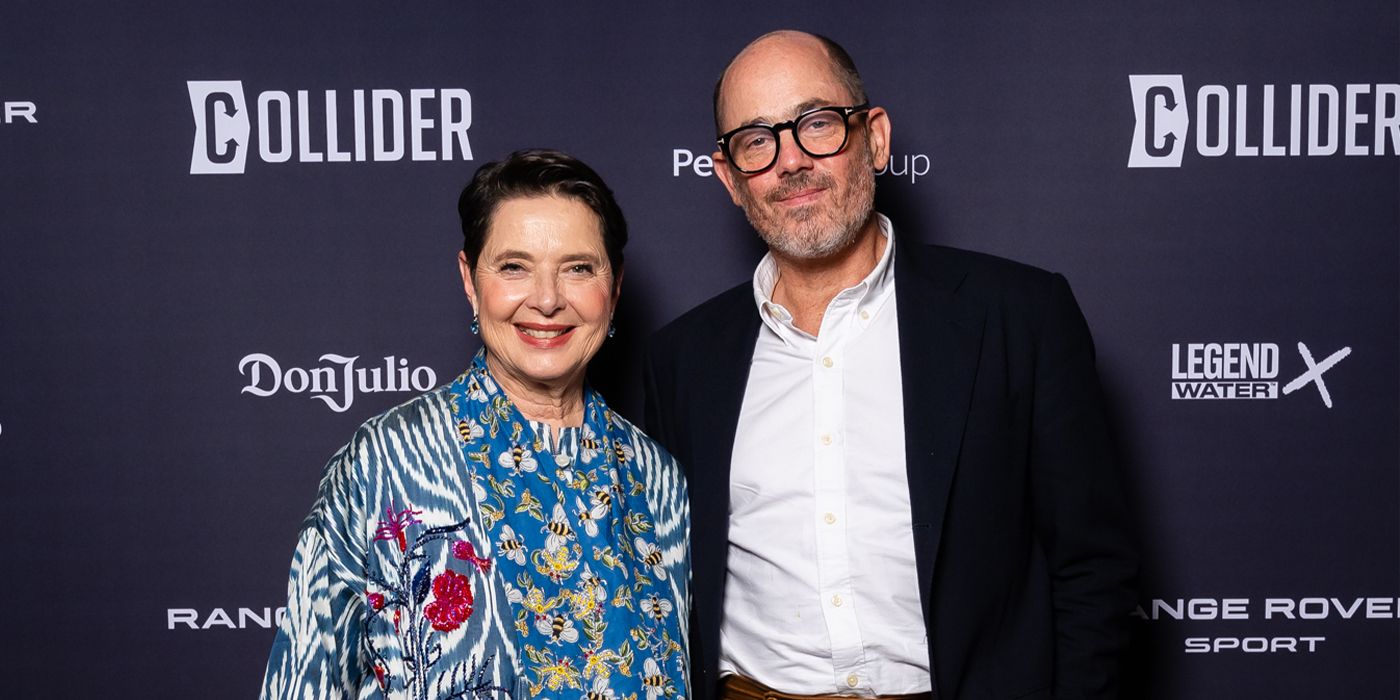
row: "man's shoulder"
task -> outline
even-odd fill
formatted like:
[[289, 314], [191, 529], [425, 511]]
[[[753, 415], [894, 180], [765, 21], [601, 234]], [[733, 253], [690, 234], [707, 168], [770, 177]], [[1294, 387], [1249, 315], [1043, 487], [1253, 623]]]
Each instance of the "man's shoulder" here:
[[1013, 305], [1041, 300], [1062, 277], [1056, 273], [1029, 264], [987, 253], [938, 245], [920, 244], [906, 248], [903, 252], [909, 255], [908, 265], [900, 267], [924, 276], [938, 287], [952, 291], [960, 298], [971, 300], [1009, 302]]
[[911, 254], [911, 264], [925, 274], [970, 277], [972, 281], [984, 284], [1043, 284], [1053, 275], [1050, 271], [1015, 260], [987, 253], [941, 245], [927, 244], [915, 244], [904, 251]]

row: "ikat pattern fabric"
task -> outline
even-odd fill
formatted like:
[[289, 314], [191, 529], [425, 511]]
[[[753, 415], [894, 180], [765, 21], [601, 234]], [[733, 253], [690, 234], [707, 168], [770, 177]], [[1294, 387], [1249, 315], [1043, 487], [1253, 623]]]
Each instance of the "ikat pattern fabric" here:
[[[525, 421], [490, 379], [481, 354], [458, 380], [369, 420], [327, 464], [313, 509], [303, 524], [291, 565], [286, 613], [272, 647], [261, 698], [355, 698], [507, 700], [683, 700], [688, 684], [686, 629], [689, 613], [688, 504], [681, 470], [670, 455], [589, 392], [597, 425], [552, 433], [547, 426]], [[605, 431], [617, 472], [562, 469], [561, 463], [578, 464]], [[479, 409], [485, 405], [497, 418], [498, 436], [517, 437], [522, 453], [492, 451]], [[563, 506], [569, 532], [550, 560], [550, 536], [561, 536], [554, 505]], [[599, 601], [600, 574], [624, 570], [629, 574]], [[591, 503], [595, 484], [607, 488], [615, 500], [606, 514]], [[536, 480], [527, 487], [540, 502], [539, 520], [525, 502], [525, 475]], [[537, 470], [521, 471], [524, 448], [530, 451]], [[588, 479], [588, 494], [568, 487]], [[522, 545], [517, 549], [505, 535], [507, 526]], [[467, 416], [484, 432], [476, 437]], [[596, 552], [590, 524], [599, 532]]]

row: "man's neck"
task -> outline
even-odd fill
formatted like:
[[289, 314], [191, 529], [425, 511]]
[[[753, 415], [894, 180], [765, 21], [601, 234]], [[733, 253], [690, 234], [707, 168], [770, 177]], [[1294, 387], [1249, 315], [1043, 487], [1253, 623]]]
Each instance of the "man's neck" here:
[[869, 275], [883, 255], [888, 239], [880, 230], [878, 219], [872, 215], [853, 243], [846, 248], [828, 257], [819, 259], [793, 259], [772, 251], [778, 274], [771, 296], [774, 303], [781, 305], [792, 314], [794, 327], [814, 336], [818, 334], [825, 311], [834, 297], [843, 290], [855, 285]]

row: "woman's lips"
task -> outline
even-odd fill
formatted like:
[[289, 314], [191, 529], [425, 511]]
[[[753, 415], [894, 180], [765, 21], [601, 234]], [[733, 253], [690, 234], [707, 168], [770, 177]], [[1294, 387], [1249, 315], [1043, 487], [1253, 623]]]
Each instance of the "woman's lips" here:
[[574, 326], [547, 324], [530, 324], [516, 323], [515, 327], [517, 331], [517, 335], [524, 343], [533, 347], [545, 349], [558, 347], [567, 343], [574, 329]]

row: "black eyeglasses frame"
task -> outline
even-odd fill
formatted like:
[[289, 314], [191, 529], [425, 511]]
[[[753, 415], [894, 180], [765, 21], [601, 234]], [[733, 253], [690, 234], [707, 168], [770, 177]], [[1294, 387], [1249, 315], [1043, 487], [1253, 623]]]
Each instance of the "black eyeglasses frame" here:
[[[843, 151], [849, 139], [850, 131], [849, 118], [855, 114], [868, 111], [872, 108], [868, 101], [858, 105], [850, 106], [831, 106], [815, 108], [797, 115], [794, 119], [771, 125], [759, 124], [748, 124], [729, 131], [719, 136], [716, 142], [727, 162], [742, 174], [758, 174], [770, 168], [777, 162], [781, 148], [779, 135], [782, 130], [792, 131], [794, 143], [807, 155], [814, 158], [824, 158], [833, 156]], [[796, 129], [797, 124], [813, 114], [825, 111], [836, 112], [843, 117], [844, 135], [840, 146], [830, 153], [822, 154], [813, 153], [803, 145]], [[740, 132], [754, 128], [764, 128], [771, 132], [778, 147], [774, 149], [772, 160], [762, 167], [754, 169], [744, 169], [735, 162], [729, 150], [729, 142], [732, 137]]]

